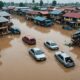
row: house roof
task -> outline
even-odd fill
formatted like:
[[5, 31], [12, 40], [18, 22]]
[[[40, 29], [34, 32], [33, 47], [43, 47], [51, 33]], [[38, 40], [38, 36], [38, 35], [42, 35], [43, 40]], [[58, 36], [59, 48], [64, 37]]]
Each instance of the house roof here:
[[61, 14], [63, 11], [64, 10], [54, 10], [50, 12], [50, 14], [57, 15]]
[[6, 22], [10, 21], [9, 20], [3, 17], [0, 17], [0, 23]]
[[47, 11], [40, 11], [38, 12], [44, 15], [49, 14], [49, 12]]
[[80, 13], [76, 13], [70, 12], [72, 13], [67, 13], [62, 16], [66, 17], [75, 18], [80, 18]]
[[73, 7], [64, 7], [66, 8], [62, 8], [65, 10], [77, 10]]
[[47, 20], [45, 19], [47, 18], [38, 16], [33, 19], [36, 20], [42, 21]]
[[37, 12], [39, 11], [29, 11], [26, 13], [34, 15], [39, 13]]
[[0, 18], [2, 15], [2, 17], [6, 16], [10, 16], [10, 14], [4, 11], [0, 11]]

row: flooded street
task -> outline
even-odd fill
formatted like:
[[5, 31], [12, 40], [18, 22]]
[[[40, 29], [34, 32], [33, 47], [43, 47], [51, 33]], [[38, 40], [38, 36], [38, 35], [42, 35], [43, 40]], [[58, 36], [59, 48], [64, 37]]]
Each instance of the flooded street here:
[[[67, 31], [62, 29], [60, 25], [56, 24], [51, 27], [49, 27], [47, 28], [38, 26], [33, 23], [29, 21], [27, 21], [22, 17], [17, 16], [13, 16], [11, 20], [14, 24], [13, 27], [16, 27], [20, 29], [21, 31], [21, 35], [8, 35], [0, 38], [0, 56], [1, 54], [0, 61], [0, 80], [80, 80], [80, 48], [75, 48], [66, 46], [65, 44], [70, 42], [72, 40], [70, 39], [71, 35], [76, 31]], [[60, 50], [65, 51], [63, 52], [69, 53], [75, 62], [76, 66], [73, 68], [68, 69], [66, 68], [56, 60], [54, 55], [55, 51], [52, 51], [46, 48], [43, 43], [44, 43], [45, 40], [52, 40], [58, 44], [60, 48]], [[30, 56], [28, 52], [29, 48], [33, 48], [31, 47], [38, 47], [42, 49], [44, 51], [47, 58], [47, 60], [43, 62], [37, 62]], [[23, 43], [22, 38], [22, 37], [26, 35], [31, 35], [36, 38], [37, 44], [34, 46], [28, 46], [28, 45]]]

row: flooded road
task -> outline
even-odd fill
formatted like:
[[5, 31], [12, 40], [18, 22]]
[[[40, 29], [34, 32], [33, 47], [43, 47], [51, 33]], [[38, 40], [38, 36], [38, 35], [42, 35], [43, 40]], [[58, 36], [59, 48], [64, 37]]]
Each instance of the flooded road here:
[[[12, 16], [14, 17], [10, 20], [14, 23], [14, 26], [12, 27], [16, 27], [20, 29], [21, 30], [21, 34], [20, 36], [16, 35], [11, 35], [5, 36], [0, 38], [0, 56], [1, 54], [0, 61], [0, 80], [80, 80], [80, 48], [75, 48], [66, 46], [65, 43], [69, 43], [70, 41], [70, 36], [76, 31], [66, 31], [62, 29], [60, 25], [56, 24], [53, 26], [49, 28], [46, 28], [38, 26], [29, 21], [27, 21], [22, 17], [16, 16]], [[59, 45], [60, 49], [61, 50], [65, 52], [70, 54], [74, 60], [76, 65], [74, 68], [66, 69], [68, 68], [63, 67], [63, 65], [61, 64], [55, 59], [54, 54], [55, 52], [50, 50], [46, 48], [43, 44], [45, 40], [52, 40], [56, 42]], [[42, 49], [44, 51], [47, 58], [47, 60], [43, 62], [36, 62], [28, 53], [28, 49], [33, 47], [38, 47]], [[35, 37], [37, 41], [37, 44], [34, 46], [29, 46], [23, 43], [22, 41], [22, 37], [26, 35], [31, 35]]]

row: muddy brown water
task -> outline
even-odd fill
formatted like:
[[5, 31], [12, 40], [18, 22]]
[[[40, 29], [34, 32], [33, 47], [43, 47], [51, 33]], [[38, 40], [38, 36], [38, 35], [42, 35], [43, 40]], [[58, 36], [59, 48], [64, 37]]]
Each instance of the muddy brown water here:
[[[62, 29], [60, 25], [56, 24], [53, 26], [49, 28], [47, 28], [41, 27], [36, 25], [31, 22], [27, 21], [22, 17], [16, 16], [12, 16], [14, 17], [10, 20], [14, 23], [14, 26], [12, 27], [16, 27], [20, 29], [21, 30], [21, 34], [20, 36], [14, 35], [8, 35], [0, 38], [0, 56], [1, 54], [0, 61], [0, 80], [80, 80], [80, 48], [69, 47], [64, 44], [70, 42], [70, 39], [71, 35], [76, 31], [66, 31]], [[55, 59], [54, 54], [55, 52], [50, 50], [46, 48], [43, 44], [45, 40], [52, 40], [56, 42], [59, 45], [60, 49], [61, 50], [65, 52], [70, 54], [73, 59], [74, 59], [76, 66], [73, 68], [68, 69], [66, 68]], [[36, 62], [28, 53], [28, 49], [33, 47], [38, 47], [42, 49], [44, 51], [47, 58], [47, 60], [43, 62]], [[26, 35], [31, 35], [35, 37], [37, 41], [37, 44], [34, 46], [29, 46], [23, 43], [22, 41], [22, 37]]]

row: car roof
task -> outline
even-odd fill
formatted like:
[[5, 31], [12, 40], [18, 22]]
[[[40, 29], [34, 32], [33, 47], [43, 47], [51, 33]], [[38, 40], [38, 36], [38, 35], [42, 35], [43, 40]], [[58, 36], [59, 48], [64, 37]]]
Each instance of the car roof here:
[[45, 41], [51, 43], [56, 43], [50, 40], [47, 40], [49, 41]]
[[69, 55], [62, 51], [58, 51], [57, 50], [56, 55], [60, 55], [64, 57], [64, 58], [69, 57], [71, 57]]
[[29, 39], [35, 39], [31, 36], [29, 35], [25, 36]]
[[41, 49], [38, 48], [31, 48], [36, 51]]

